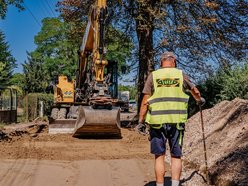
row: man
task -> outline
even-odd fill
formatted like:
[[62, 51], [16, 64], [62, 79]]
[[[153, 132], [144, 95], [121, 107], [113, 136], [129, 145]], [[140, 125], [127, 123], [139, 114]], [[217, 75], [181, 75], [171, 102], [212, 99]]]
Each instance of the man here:
[[185, 92], [190, 92], [198, 104], [202, 104], [206, 101], [201, 97], [200, 93], [196, 87], [182, 71], [176, 68], [176, 56], [171, 52], [164, 52], [161, 57], [161, 68], [153, 72], [149, 75], [144, 87], [143, 92], [144, 96], [142, 100], [139, 117], [139, 123], [135, 128], [144, 135], [146, 127], [145, 122], [149, 124], [150, 128], [150, 135], [151, 153], [155, 155], [155, 168], [156, 182], [157, 186], [164, 186], [165, 165], [164, 162], [165, 158], [166, 142], [168, 139], [171, 155], [171, 168], [172, 186], [177, 186], [179, 185], [182, 166], [181, 155], [182, 157], [182, 146], [184, 130], [184, 124], [187, 119], [188, 96]]

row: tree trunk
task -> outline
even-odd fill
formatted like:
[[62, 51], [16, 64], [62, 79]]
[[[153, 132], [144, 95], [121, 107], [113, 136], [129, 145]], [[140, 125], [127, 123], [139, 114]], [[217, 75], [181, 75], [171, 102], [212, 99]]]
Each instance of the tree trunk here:
[[136, 29], [139, 45], [139, 51], [138, 55], [139, 59], [138, 83], [138, 112], [139, 112], [142, 99], [143, 95], [142, 96], [142, 91], [144, 87], [147, 77], [154, 69], [154, 62], [153, 41], [153, 34], [154, 28], [153, 23], [154, 19], [150, 12], [149, 13], [148, 6], [152, 8], [152, 2], [151, 0], [149, 4], [147, 1], [145, 5], [141, 3], [139, 5], [139, 11], [138, 9], [140, 19], [136, 19]]

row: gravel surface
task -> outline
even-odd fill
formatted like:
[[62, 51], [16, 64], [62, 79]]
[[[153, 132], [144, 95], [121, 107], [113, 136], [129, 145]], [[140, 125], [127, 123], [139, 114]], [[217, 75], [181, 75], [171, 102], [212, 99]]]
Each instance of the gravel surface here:
[[[203, 111], [204, 123], [207, 151], [207, 157], [209, 170], [209, 174], [212, 184], [221, 186], [226, 185], [248, 185], [248, 101], [236, 98], [234, 101], [224, 101], [218, 104], [214, 107]], [[205, 163], [202, 133], [200, 121], [200, 114], [198, 113], [187, 121], [184, 143], [184, 158], [189, 170], [192, 166], [193, 170], [199, 170], [198, 173], [204, 175], [205, 169]], [[203, 183], [202, 179], [198, 179], [199, 183]], [[196, 182], [196, 180], [192, 180], [192, 184]], [[186, 171], [188, 172], [187, 177], [190, 171]]]

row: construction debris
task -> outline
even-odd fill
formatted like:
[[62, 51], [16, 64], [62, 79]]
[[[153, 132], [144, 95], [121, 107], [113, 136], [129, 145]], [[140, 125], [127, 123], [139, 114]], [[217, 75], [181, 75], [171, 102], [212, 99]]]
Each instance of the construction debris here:
[[31, 137], [35, 137], [40, 133], [46, 131], [48, 126], [47, 123], [41, 122], [43, 123], [37, 123], [33, 122], [31, 123], [19, 124], [15, 124], [7, 125], [2, 129], [4, 130], [0, 130], [0, 142], [4, 140], [5, 142], [6, 140], [9, 141], [13, 139], [11, 138], [17, 137], [21, 137], [24, 135], [30, 135]]

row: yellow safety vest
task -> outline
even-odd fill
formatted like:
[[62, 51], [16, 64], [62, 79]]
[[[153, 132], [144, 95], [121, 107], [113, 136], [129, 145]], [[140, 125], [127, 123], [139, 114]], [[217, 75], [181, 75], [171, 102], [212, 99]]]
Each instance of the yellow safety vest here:
[[187, 112], [189, 95], [185, 94], [183, 90], [183, 75], [182, 71], [175, 68], [162, 68], [152, 72], [154, 88], [154, 92], [152, 96], [148, 100], [149, 105], [148, 110], [145, 121], [149, 124], [157, 124], [159, 129], [164, 123], [185, 123], [188, 116]]

